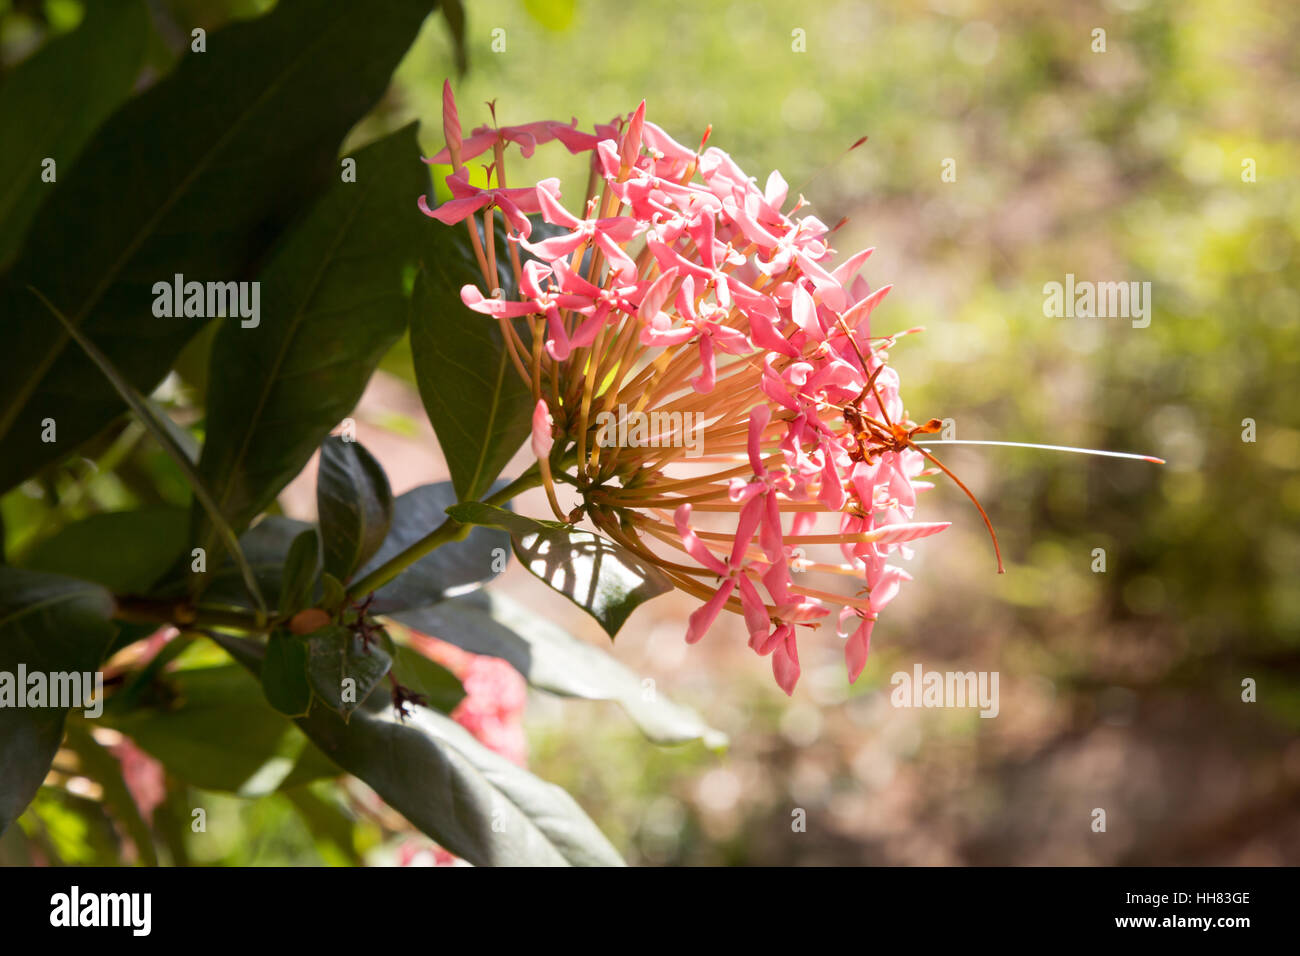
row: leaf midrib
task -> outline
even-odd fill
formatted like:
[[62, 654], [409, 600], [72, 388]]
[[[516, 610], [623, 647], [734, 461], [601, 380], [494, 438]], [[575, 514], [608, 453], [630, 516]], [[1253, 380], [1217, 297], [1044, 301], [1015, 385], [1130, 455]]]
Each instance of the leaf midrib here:
[[[296, 339], [298, 331], [306, 315], [306, 307], [314, 298], [329, 266], [334, 260], [334, 255], [353, 225], [374, 186], [372, 180], [365, 184], [356, 200], [321, 259], [320, 264], [289, 322], [259, 394], [257, 403], [245, 429], [237, 453], [224, 471], [224, 480], [220, 481], [221, 490], [217, 503], [219, 512], [225, 516], [233, 484], [229, 479], [239, 469], [246, 458], [251, 440], [275, 385], [279, 380], [279, 374], [288, 354], [290, 343]], [[204, 543], [210, 545], [214, 531], [210, 529], [204, 538]]]
[[93, 586], [73, 590], [66, 590], [45, 600], [21, 606], [11, 613], [0, 619], [0, 631], [9, 626], [15, 622], [28, 615], [62, 603], [73, 602], [86, 597], [100, 597], [103, 589]]
[[[488, 410], [485, 432], [474, 465], [474, 469], [466, 494], [467, 499], [476, 498], [484, 489], [479, 487], [491, 444], [490, 438], [494, 433], [502, 399], [504, 369], [509, 360], [505, 350], [510, 347], [503, 340], [502, 348], [498, 357], [498, 365], [492, 389], [492, 400]], [[449, 284], [445, 268], [439, 266], [445, 285]]]
[[[237, 119], [202, 157], [192, 170], [167, 197], [154, 214], [145, 222], [111, 265], [71, 319], [74, 324], [80, 325], [116, 279], [122, 267], [152, 233], [154, 228], [200, 175], [208, 169], [213, 159], [273, 93], [281, 87], [287, 78], [299, 70], [304, 59], [320, 45], [356, 8], [344, 8], [338, 19], [301, 47], [298, 54]], [[0, 420], [0, 439], [8, 434], [18, 415], [26, 405], [49, 370], [69, 343], [68, 333], [61, 329], [53, 345], [21, 387], [4, 416]]]

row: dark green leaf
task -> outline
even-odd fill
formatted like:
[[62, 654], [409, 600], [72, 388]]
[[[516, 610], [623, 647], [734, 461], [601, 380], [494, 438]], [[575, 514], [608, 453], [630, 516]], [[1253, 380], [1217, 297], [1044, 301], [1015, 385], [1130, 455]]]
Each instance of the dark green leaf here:
[[299, 724], [339, 765], [371, 786], [386, 802], [441, 845], [475, 865], [584, 865], [621, 866], [621, 857], [571, 797], [563, 789], [543, 781], [483, 746], [458, 724], [435, 711], [417, 707], [405, 722], [399, 722], [386, 704], [377, 712], [359, 710], [348, 724], [322, 707]]
[[507, 531], [512, 535], [524, 535], [549, 530], [564, 530], [571, 526], [558, 521], [534, 519], [514, 512], [510, 510], [481, 502], [467, 502], [457, 504], [447, 509], [447, 514], [465, 524], [497, 528]]
[[465, 33], [466, 23], [465, 13], [461, 0], [441, 0], [441, 8], [447, 20], [448, 28], [452, 38], [455, 54], [456, 67], [458, 75], [464, 77], [468, 64]]
[[[460, 300], [460, 290], [466, 283], [482, 286], [483, 278], [464, 228], [452, 228], [430, 221], [421, 271], [416, 278], [410, 333], [413, 363], [421, 397], [449, 468], [460, 501], [480, 498], [508, 463], [530, 432], [533, 404], [530, 391], [513, 364], [496, 321], [468, 310]], [[500, 286], [510, 296], [514, 287], [507, 251], [502, 243], [498, 256]]]
[[593, 616], [612, 638], [638, 606], [648, 600], [673, 590], [673, 584], [661, 571], [643, 561], [624, 548], [595, 533], [580, 531], [550, 529], [515, 538], [515, 553], [530, 571]]
[[266, 656], [261, 669], [262, 687], [268, 701], [280, 713], [295, 717], [304, 715], [309, 711], [312, 697], [312, 689], [308, 679], [308, 654], [306, 641], [299, 636], [284, 632], [274, 632], [268, 640]]
[[[489, 528], [475, 528], [462, 540], [447, 543], [420, 560], [375, 594], [373, 610], [378, 613], [429, 605], [452, 595], [474, 590], [503, 570], [510, 546], [509, 537], [503, 532]], [[393, 522], [388, 536], [380, 550], [355, 577], [361, 578], [435, 529], [447, 518], [446, 510], [459, 499], [449, 482], [419, 486], [395, 499]]]
[[322, 443], [316, 493], [321, 532], [324, 545], [324, 568], [342, 582], [348, 581], [355, 570], [371, 558], [381, 546], [389, 530], [393, 513], [393, 499], [387, 478], [382, 467], [359, 443], [332, 436]]
[[[102, 0], [88, 5], [82, 25], [70, 35], [55, 39], [23, 63], [0, 86], [0, 200], [0, 272], [12, 260], [38, 208], [72, 170], [75, 160], [97, 127], [128, 97], [143, 62], [149, 28], [148, 17], [143, 0]], [[43, 163], [47, 158], [55, 160], [56, 183], [48, 183], [42, 180]]]
[[322, 575], [322, 597], [321, 606], [330, 613], [335, 613], [341, 609], [346, 597], [346, 590], [342, 583], [332, 575], [327, 572]]
[[270, 706], [256, 680], [236, 665], [186, 669], [168, 675], [169, 700], [121, 714], [105, 713], [105, 721], [132, 738], [141, 747], [163, 763], [170, 772], [192, 786], [253, 797], [321, 778], [337, 775], [337, 769], [307, 740], [295, 725]]
[[535, 687], [559, 695], [586, 699], [617, 701], [647, 737], [660, 744], [677, 744], [701, 738], [710, 747], [725, 746], [726, 736], [705, 723], [695, 711], [675, 703], [608, 653], [577, 638], [509, 598], [491, 590], [484, 590], [433, 606], [395, 614], [395, 621], [475, 653], [502, 658], [518, 670]]
[[[342, 768], [370, 785], [386, 802], [441, 845], [475, 865], [621, 865], [623, 860], [567, 792], [534, 776], [483, 746], [458, 724], [435, 711], [417, 707], [404, 723], [394, 716], [386, 695], [379, 691], [347, 721], [326, 708], [314, 707], [310, 715], [297, 721], [304, 732]], [[251, 671], [259, 667], [260, 646], [219, 635], [216, 640]]]
[[29, 686], [18, 686], [20, 666], [26, 674], [42, 673], [48, 679], [53, 672], [83, 675], [96, 671], [104, 651], [113, 637], [114, 628], [109, 619], [114, 606], [110, 594], [99, 586], [70, 578], [0, 565], [0, 833], [22, 812], [43, 782], [63, 735], [66, 707], [17, 706], [19, 694], [26, 703]]
[[367, 645], [347, 628], [339, 625], [330, 625], [309, 635], [306, 640], [308, 677], [312, 688], [326, 706], [347, 718], [369, 695], [388, 672], [392, 663], [390, 656], [380, 647]]
[[[427, 180], [411, 126], [357, 153], [357, 183], [337, 182], [288, 240], [262, 275], [262, 320], [256, 328], [244, 328], [235, 321], [222, 326], [212, 349], [207, 436], [199, 471], [217, 491], [221, 512], [241, 531], [305, 465], [330, 430], [354, 408], [377, 363], [405, 330], [409, 303], [403, 288], [402, 272], [412, 264], [419, 229], [426, 227], [411, 202]], [[196, 512], [198, 542], [209, 548], [212, 543], [201, 514]]]
[[[238, 538], [240, 547], [248, 562], [259, 588], [272, 607], [280, 605], [284, 571], [293, 542], [307, 531], [314, 531], [312, 524], [279, 516], [268, 516]], [[204, 604], [250, 607], [240, 572], [227, 558], [220, 563], [204, 596]]]
[[426, 657], [414, 648], [400, 644], [394, 646], [393, 665], [393, 675], [402, 686], [423, 696], [428, 707], [450, 714], [465, 697], [466, 693], [460, 681], [446, 668]]
[[259, 613], [265, 613], [266, 606], [245, 557], [239, 549], [234, 531], [223, 518], [206, 484], [196, 471], [193, 462], [174, 436], [174, 430], [163, 424], [163, 420], [170, 421], [136, 390], [102, 351], [38, 290], [29, 287], [29, 291], [46, 307], [132, 410], [138, 419], [183, 475], [193, 491], [196, 509], [205, 515], [211, 523], [214, 536], [226, 545], [239, 569], [248, 594]]
[[293, 541], [285, 561], [279, 597], [279, 605], [281, 616], [286, 618], [310, 605], [320, 564], [320, 543], [316, 529], [311, 528], [300, 533]]
[[97, 514], [67, 525], [23, 555], [21, 564], [29, 569], [63, 574], [97, 583], [118, 594], [145, 594], [160, 577], [168, 572], [187, 548], [189, 537], [189, 516], [186, 508], [154, 506], [137, 510]]
[[[286, 225], [300, 216], [304, 204], [339, 174], [337, 151], [343, 136], [378, 100], [429, 9], [429, 0], [384, 0], [363, 4], [301, 0], [280, 4], [266, 17], [234, 24], [208, 37], [208, 52], [187, 54], [168, 77], [124, 106], [89, 142], [82, 153], [94, 160], [78, 162], [38, 212], [0, 300], [8, 341], [0, 376], [0, 490], [7, 489], [101, 430], [122, 410], [124, 404], [26, 290], [28, 284], [44, 292], [119, 367], [132, 386], [148, 394], [204, 320], [198, 317], [161, 319], [153, 315], [154, 285], [182, 274], [194, 282], [246, 280]], [[58, 442], [41, 442], [41, 420], [57, 421]]]
[[648, 564], [626, 549], [595, 533], [577, 530], [560, 522], [538, 521], [495, 507], [475, 502], [449, 507], [448, 514], [465, 523], [501, 528], [510, 531], [516, 554], [530, 571], [592, 615], [611, 637], [615, 636], [627, 618], [640, 604], [673, 589], [671, 582], [658, 568]]

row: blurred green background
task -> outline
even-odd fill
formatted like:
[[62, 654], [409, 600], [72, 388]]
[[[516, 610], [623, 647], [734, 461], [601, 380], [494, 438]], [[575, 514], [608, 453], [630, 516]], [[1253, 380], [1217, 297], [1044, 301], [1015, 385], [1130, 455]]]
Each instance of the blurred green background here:
[[[865, 675], [850, 688], [833, 633], [803, 639], [804, 680], [788, 701], [735, 627], [689, 649], [680, 640], [690, 602], [665, 597], [637, 611], [613, 651], [733, 737], [727, 753], [650, 745], [613, 706], [533, 696], [527, 717], [531, 769], [569, 789], [632, 862], [657, 864], [1300, 863], [1300, 235], [1300, 9], [1290, 0], [1115, 0], [1064, 5], [1043, 0], [629, 5], [615, 0], [479, 0], [467, 4], [469, 72], [456, 86], [465, 128], [487, 121], [490, 99], [502, 124], [550, 119], [604, 122], [647, 99], [647, 116], [686, 144], [704, 132], [761, 182], [776, 167], [827, 224], [849, 216], [834, 245], [843, 253], [876, 245], [864, 275], [896, 288], [872, 319], [878, 333], [925, 326], [892, 351], [912, 418], [952, 418], [958, 438], [1036, 441], [1159, 454], [1167, 466], [1000, 448], [950, 449], [943, 459], [976, 490], [999, 531], [1009, 572], [999, 578], [979, 516], [950, 484], [927, 494], [925, 519], [954, 521], [907, 566], [916, 579], [881, 618]], [[213, 863], [388, 862], [402, 826], [351, 809], [336, 785], [248, 801], [204, 795], [222, 837], [182, 834], [189, 860]], [[87, 513], [184, 495], [164, 458], [140, 442], [125, 449], [112, 473], [69, 472], [53, 489], [20, 488], [3, 501], [11, 542]], [[445, 24], [432, 17], [380, 109], [352, 134], [356, 144], [417, 118], [430, 153], [440, 147], [440, 81], [455, 70]], [[1000, 716], [982, 721], [974, 710], [905, 710], [889, 706], [890, 674], [924, 668], [1000, 672]], [[108, 861], [116, 852], [72, 793], [47, 787], [25, 820], [24, 839], [53, 861]], [[1153, 310], [1147, 329], [1120, 318], [1045, 318], [1043, 284], [1078, 279], [1151, 282]], [[0, 62], [5, 70], [80, 17], [77, 2], [0, 2]], [[190, 28], [263, 11], [269, 3], [157, 1], [155, 74], [168, 70]], [[573, 160], [553, 147], [510, 169], [512, 185], [556, 173], [581, 192]], [[416, 424], [391, 407], [369, 416], [404, 441], [426, 442]], [[385, 363], [394, 387], [412, 392], [401, 348]], [[161, 396], [184, 408], [183, 380]], [[1092, 831], [1094, 808], [1106, 810], [1106, 833]], [[1257, 702], [1242, 702], [1243, 680], [1255, 681]], [[583, 620], [565, 621], [585, 637], [600, 638]], [[805, 810], [806, 833], [790, 825]]]

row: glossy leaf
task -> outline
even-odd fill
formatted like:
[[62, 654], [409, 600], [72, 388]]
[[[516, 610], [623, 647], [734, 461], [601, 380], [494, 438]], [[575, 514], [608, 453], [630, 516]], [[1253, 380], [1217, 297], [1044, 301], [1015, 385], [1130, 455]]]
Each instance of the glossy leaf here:
[[517, 669], [535, 687], [558, 695], [594, 700], [616, 700], [647, 737], [660, 744], [676, 744], [698, 739], [715, 748], [726, 745], [726, 736], [705, 723], [694, 710], [674, 703], [656, 688], [646, 686], [644, 678], [626, 667], [606, 651], [582, 641], [508, 597], [489, 589], [429, 607], [393, 615], [397, 622], [475, 653], [501, 658]]
[[[357, 183], [338, 182], [290, 237], [262, 274], [262, 319], [255, 329], [232, 322], [222, 325], [212, 348], [207, 435], [199, 472], [217, 492], [220, 510], [237, 530], [242, 530], [304, 466], [326, 436], [355, 406], [377, 363], [405, 330], [409, 303], [403, 288], [402, 272], [412, 264], [420, 216], [410, 208], [427, 178], [411, 126], [357, 153]], [[214, 542], [201, 515], [196, 512], [196, 540], [210, 549]]]
[[[489, 528], [473, 528], [464, 539], [447, 543], [421, 559], [376, 593], [372, 608], [379, 613], [429, 605], [453, 595], [475, 590], [502, 570], [510, 548], [510, 539], [504, 532]], [[396, 498], [391, 529], [380, 550], [355, 577], [361, 578], [435, 529], [447, 519], [446, 510], [458, 500], [451, 483], [443, 482], [419, 486]]]
[[147, 399], [137, 391], [102, 350], [87, 338], [83, 330], [79, 329], [38, 290], [29, 286], [29, 290], [45, 306], [135, 414], [137, 418], [172, 461], [188, 483], [194, 495], [196, 510], [200, 510], [211, 524], [215, 538], [224, 544], [238, 567], [248, 594], [259, 613], [265, 613], [266, 605], [246, 560], [239, 547], [234, 530], [222, 517], [206, 483], [196, 471], [192, 461]]
[[567, 792], [538, 778], [483, 746], [454, 721], [434, 711], [418, 707], [404, 723], [397, 720], [387, 706], [378, 712], [358, 711], [348, 724], [322, 708], [300, 722], [305, 730], [339, 765], [371, 786], [386, 802], [441, 845], [475, 865], [512, 866], [574, 865], [619, 866], [623, 860]]
[[[393, 808], [443, 847], [476, 865], [621, 865], [623, 860], [567, 792], [538, 778], [483, 746], [453, 720], [425, 708], [416, 708], [404, 722], [395, 717], [387, 696], [381, 689], [351, 716], [350, 722], [324, 707], [314, 707], [310, 715], [297, 721], [299, 727], [343, 769], [367, 783]], [[219, 634], [216, 640], [249, 670], [260, 668], [261, 647]]]
[[412, 647], [395, 643], [393, 657], [393, 675], [403, 687], [422, 695], [428, 707], [449, 714], [456, 708], [466, 695], [463, 685], [447, 668], [431, 660]]
[[355, 570], [371, 558], [381, 546], [388, 532], [393, 517], [393, 499], [387, 477], [381, 465], [357, 442], [331, 436], [322, 444], [316, 494], [324, 553], [324, 568], [340, 581], [347, 582]]
[[296, 635], [285, 632], [274, 632], [268, 640], [266, 655], [261, 670], [261, 679], [263, 690], [269, 703], [280, 713], [295, 717], [304, 715], [309, 711], [312, 699], [312, 689], [308, 677], [308, 653], [306, 641]]
[[565, 530], [571, 526], [557, 521], [536, 519], [516, 513], [508, 509], [480, 502], [466, 502], [457, 504], [447, 509], [447, 514], [465, 524], [487, 527], [495, 527], [517, 536], [549, 530]]
[[310, 528], [295, 536], [285, 560], [279, 595], [279, 608], [282, 617], [288, 617], [310, 605], [320, 564], [320, 540], [316, 529]]
[[171, 568], [188, 546], [189, 518], [187, 510], [179, 507], [154, 506], [136, 510], [96, 514], [64, 526], [52, 536], [40, 542], [22, 556], [21, 564], [29, 569], [62, 574], [94, 582], [118, 594], [143, 594]]
[[337, 775], [337, 768], [307, 740], [295, 725], [269, 705], [256, 679], [234, 664], [181, 670], [164, 677], [166, 690], [152, 706], [139, 707], [125, 714], [105, 713], [105, 722], [131, 737], [143, 749], [162, 762], [168, 771], [192, 786], [255, 797], [317, 779]]
[[[69, 35], [52, 40], [23, 63], [0, 86], [0, 200], [0, 271], [13, 259], [39, 206], [53, 193], [61, 177], [67, 176], [93, 132], [129, 95], [144, 59], [150, 21], [143, 0], [101, 0], [88, 6], [81, 26]], [[55, 183], [42, 180], [46, 159], [54, 160]]]
[[[194, 317], [159, 318], [153, 314], [155, 285], [179, 274], [197, 282], [247, 280], [286, 225], [300, 217], [305, 204], [339, 174], [337, 147], [350, 128], [376, 103], [430, 8], [428, 0], [381, 0], [364, 4], [301, 0], [280, 4], [265, 17], [233, 24], [208, 36], [207, 52], [186, 54], [171, 74], [119, 110], [84, 147], [85, 160], [60, 175], [59, 186], [39, 210], [0, 296], [0, 314], [5, 316], [8, 347], [0, 361], [0, 490], [8, 489], [49, 462], [65, 456], [120, 415], [124, 403], [27, 291], [28, 284], [40, 290], [98, 345], [138, 391], [149, 393], [205, 319]], [[57, 420], [58, 442], [41, 442], [41, 421]], [[187, 116], [192, 122], [162, 121]]]
[[[315, 531], [310, 523], [273, 515], [267, 517], [239, 537], [239, 545], [248, 562], [259, 588], [272, 608], [280, 605], [285, 565], [294, 541], [307, 531]], [[239, 571], [227, 558], [219, 562], [203, 600], [204, 604], [249, 607], [249, 601]], [[214, 564], [208, 563], [209, 572]]]
[[[449, 227], [429, 220], [420, 271], [416, 277], [410, 333], [413, 364], [421, 397], [448, 465], [459, 501], [481, 498], [530, 433], [533, 404], [530, 392], [511, 361], [497, 321], [467, 310], [460, 298], [460, 290], [466, 283], [482, 286], [483, 278], [464, 227]], [[510, 294], [514, 287], [504, 240], [498, 251], [499, 286]]]
[[662, 572], [602, 536], [590, 532], [548, 529], [544, 531], [522, 536], [515, 540], [515, 553], [530, 571], [593, 616], [611, 637], [615, 636], [632, 612], [645, 601], [673, 590], [672, 584]]
[[461, 77], [465, 74], [468, 64], [465, 33], [466, 27], [466, 20], [464, 8], [461, 0], [440, 0], [441, 9], [446, 18], [453, 45], [457, 72]]
[[83, 674], [96, 671], [115, 630], [109, 619], [113, 609], [112, 597], [100, 586], [75, 579], [0, 565], [0, 833], [23, 811], [43, 782], [63, 735], [66, 708], [46, 706], [17, 706], [20, 693], [26, 703], [29, 686], [19, 686], [20, 672], [45, 674], [48, 692], [49, 675], [56, 672]]
[[672, 584], [663, 573], [624, 548], [599, 535], [556, 522], [541, 522], [481, 503], [467, 503], [449, 508], [448, 513], [462, 522], [501, 528], [511, 532], [515, 553], [531, 572], [593, 616], [612, 638], [633, 611], [647, 600], [672, 590]]
[[370, 694], [388, 672], [393, 660], [380, 646], [368, 646], [347, 628], [339, 625], [330, 625], [306, 637], [308, 679], [312, 689], [326, 706], [347, 718]]

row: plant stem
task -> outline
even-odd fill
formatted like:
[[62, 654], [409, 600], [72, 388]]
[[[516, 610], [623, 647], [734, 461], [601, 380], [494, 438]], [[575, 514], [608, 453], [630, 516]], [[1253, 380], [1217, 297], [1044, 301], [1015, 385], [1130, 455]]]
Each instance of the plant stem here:
[[[444, 544], [465, 538], [473, 527], [448, 517], [442, 524], [359, 580], [353, 583], [347, 592], [346, 600], [351, 603], [363, 596], [380, 588], [418, 561]], [[521, 492], [538, 486], [541, 482], [539, 470], [535, 465], [505, 487], [484, 499], [483, 504], [502, 505]]]
[[113, 617], [119, 620], [138, 623], [173, 624], [182, 629], [200, 627], [224, 627], [253, 632], [264, 632], [268, 629], [265, 621], [260, 622], [257, 614], [251, 611], [228, 610], [196, 608], [184, 601], [177, 602], [129, 596], [118, 596]]

